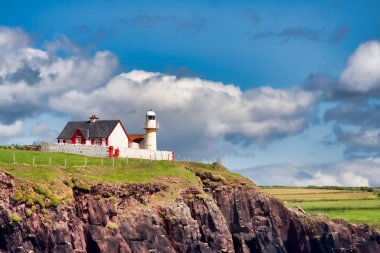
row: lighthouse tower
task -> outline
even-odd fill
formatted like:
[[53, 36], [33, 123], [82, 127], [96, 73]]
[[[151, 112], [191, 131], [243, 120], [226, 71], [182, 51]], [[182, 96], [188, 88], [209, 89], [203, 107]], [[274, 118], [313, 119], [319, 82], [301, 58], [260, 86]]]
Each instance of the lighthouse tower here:
[[145, 129], [145, 148], [149, 150], [157, 150], [157, 140], [156, 133], [159, 127], [159, 125], [156, 121], [156, 116], [155, 112], [150, 109], [146, 114], [146, 122], [143, 128]]

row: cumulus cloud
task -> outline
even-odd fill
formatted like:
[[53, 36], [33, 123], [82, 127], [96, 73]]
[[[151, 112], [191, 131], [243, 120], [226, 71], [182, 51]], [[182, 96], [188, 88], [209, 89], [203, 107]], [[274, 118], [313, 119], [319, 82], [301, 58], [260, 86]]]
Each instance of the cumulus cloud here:
[[345, 155], [350, 158], [361, 156], [368, 157], [379, 153], [380, 144], [379, 140], [380, 118], [379, 112], [380, 108], [380, 41], [368, 41], [359, 46], [348, 59], [347, 65], [338, 78], [333, 77], [321, 74], [313, 74], [308, 77], [306, 86], [308, 90], [316, 92], [320, 91], [325, 102], [331, 103], [324, 112], [323, 119], [327, 122], [332, 122], [335, 124], [334, 133], [338, 143], [343, 143], [346, 147]]
[[46, 105], [48, 97], [65, 92], [68, 90], [89, 91], [105, 84], [115, 72], [118, 66], [118, 62], [115, 56], [111, 53], [107, 51], [102, 51], [96, 52], [94, 56], [88, 56], [80, 54], [75, 54], [69, 57], [62, 58], [55, 54], [56, 50], [67, 50], [70, 45], [68, 39], [64, 37], [58, 42], [47, 43], [47, 50], [38, 49], [31, 46], [31, 37], [21, 29], [17, 28], [0, 27], [0, 74], [0, 122], [9, 124], [25, 117], [32, 117], [43, 111], [51, 110]]
[[22, 125], [23, 125], [22, 121], [19, 120], [10, 125], [0, 124], [0, 137], [7, 137], [5, 138], [12, 137], [16, 137], [21, 135], [22, 133]]
[[354, 157], [361, 153], [375, 154], [380, 155], [380, 129], [365, 129], [353, 130], [347, 131], [349, 130], [343, 130], [336, 126], [335, 131], [336, 137], [339, 142], [345, 144], [347, 148], [346, 153], [347, 157]]
[[[0, 55], [0, 123], [18, 125], [21, 119], [38, 115], [43, 112], [58, 113], [80, 120], [86, 119], [89, 115], [95, 113], [104, 119], [120, 119], [125, 122], [128, 133], [142, 132], [141, 125], [146, 111], [151, 108], [157, 111], [161, 124], [159, 135], [161, 148], [174, 149], [187, 155], [212, 154], [220, 147], [229, 148], [241, 144], [237, 139], [244, 139], [247, 144], [255, 143], [264, 144], [271, 140], [302, 132], [307, 126], [307, 118], [318, 98], [318, 94], [295, 87], [288, 89], [277, 89], [269, 87], [261, 87], [245, 91], [234, 85], [204, 80], [194, 77], [179, 77], [173, 75], [136, 70], [114, 76], [119, 64], [116, 57], [108, 51], [98, 51], [92, 57], [85, 54], [65, 36], [57, 36], [53, 41], [44, 43], [45, 48], [35, 48], [29, 35], [21, 29], [0, 27], [0, 51], [5, 52]], [[31, 130], [32, 135], [50, 138], [53, 133], [46, 124], [40, 123]], [[171, 22], [167, 18], [142, 16], [130, 21], [154, 23]]]
[[341, 88], [351, 91], [359, 92], [364, 93], [380, 89], [380, 41], [369, 41], [360, 45], [349, 59], [347, 68], [343, 71], [340, 77]]
[[33, 127], [30, 132], [35, 138], [39, 138], [43, 140], [46, 140], [55, 141], [59, 133], [57, 130], [53, 129], [45, 122], [37, 122]]
[[[163, 145], [168, 147], [176, 142], [179, 150], [190, 152], [192, 150], [201, 152], [215, 148], [215, 143], [228, 135], [239, 135], [250, 141], [258, 141], [262, 142], [301, 132], [307, 125], [307, 117], [317, 99], [317, 95], [299, 88], [285, 89], [276, 89], [269, 87], [262, 87], [244, 92], [237, 86], [193, 78], [178, 78], [174, 76], [158, 73], [136, 70], [128, 73], [124, 73], [114, 78], [104, 86], [87, 93], [76, 90], [71, 90], [60, 95], [49, 98], [49, 107], [57, 111], [81, 118], [88, 116], [92, 112], [109, 117], [121, 117], [128, 120], [127, 125], [127, 131], [130, 126], [133, 131], [142, 131], [137, 128], [133, 129], [133, 122], [141, 122], [146, 109], [152, 108], [158, 112], [158, 117], [163, 123], [159, 133], [162, 138], [170, 141]], [[81, 104], [80, 110], [76, 105], [78, 100]]]
[[379, 169], [380, 163], [380, 158], [369, 158], [367, 159], [360, 159], [326, 164], [318, 165], [281, 164], [277, 164], [264, 166], [259, 166], [237, 171], [239, 173], [249, 178], [254, 182], [260, 185], [302, 186], [306, 186], [310, 185], [319, 186], [326, 186], [330, 185], [343, 186], [365, 186], [376, 187], [380, 186], [380, 173]]

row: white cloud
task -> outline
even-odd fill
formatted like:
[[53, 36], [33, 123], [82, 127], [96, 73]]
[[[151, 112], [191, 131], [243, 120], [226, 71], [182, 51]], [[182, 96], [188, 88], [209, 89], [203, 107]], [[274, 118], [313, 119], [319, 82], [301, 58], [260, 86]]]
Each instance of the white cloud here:
[[237, 171], [239, 173], [249, 178], [254, 182], [260, 185], [271, 185], [294, 186], [306, 186], [310, 185], [321, 186], [331, 185], [342, 186], [363, 186], [380, 187], [380, 159], [376, 158], [370, 158], [368, 159], [361, 159], [318, 165], [283, 164], [278, 164], [263, 166], [259, 166]]
[[343, 172], [341, 175], [340, 181], [341, 181], [343, 185], [348, 186], [369, 186], [369, 180], [366, 178], [362, 176], [356, 174], [350, 171], [346, 171], [348, 172]]
[[[163, 138], [181, 145], [187, 149], [202, 150], [208, 145], [216, 147], [216, 141], [224, 136], [237, 134], [245, 137], [249, 140], [267, 140], [301, 132], [306, 126], [306, 118], [317, 98], [315, 94], [296, 88], [284, 90], [264, 87], [243, 92], [237, 86], [193, 78], [178, 78], [165, 74], [146, 72], [140, 70], [122, 74], [114, 78], [106, 85], [87, 93], [76, 90], [70, 90], [59, 96], [52, 97], [49, 101], [49, 106], [57, 111], [73, 115], [79, 118], [84, 118], [94, 112], [99, 114], [103, 117], [126, 119], [130, 124], [126, 126], [127, 130], [137, 122], [142, 122], [146, 110], [152, 108], [158, 112], [158, 116], [162, 123], [160, 134]], [[82, 107], [76, 106], [79, 100]]]
[[22, 133], [22, 125], [23, 125], [22, 121], [19, 120], [13, 123], [14, 124], [8, 125], [0, 124], [0, 137], [13, 137], [20, 136]]
[[[159, 133], [159, 145], [164, 148], [178, 150], [187, 154], [212, 154], [217, 148], [217, 143], [230, 142], [236, 144], [236, 140], [242, 138], [250, 143], [254, 142], [265, 143], [270, 140], [302, 132], [307, 126], [307, 118], [319, 95], [296, 87], [289, 89], [277, 89], [269, 87], [262, 87], [244, 91], [234, 85], [193, 78], [179, 78], [175, 76], [136, 70], [113, 77], [118, 66], [117, 58], [108, 51], [97, 52], [92, 56], [86, 56], [80, 53], [74, 44], [65, 37], [61, 37], [50, 43], [45, 43], [47, 50], [32, 48], [30, 37], [20, 29], [2, 28], [0, 33], [3, 43], [0, 42], [0, 49], [7, 48], [0, 57], [0, 122], [14, 122], [19, 119], [36, 116], [42, 112], [59, 112], [77, 119], [85, 119], [94, 112], [104, 119], [118, 118], [124, 121], [128, 132], [142, 132], [141, 125], [146, 111], [151, 108], [157, 111], [161, 126]], [[58, 50], [69, 50], [73, 55], [66, 57], [59, 57], [54, 53]], [[8, 46], [13, 41], [17, 41], [14, 45]], [[224, 147], [230, 147], [230, 145], [220, 145]]]
[[56, 141], [56, 137], [58, 136], [59, 132], [58, 132], [54, 129], [51, 128], [47, 123], [43, 122], [37, 122], [31, 130], [31, 134], [36, 138], [38, 137], [44, 140]]
[[30, 38], [19, 28], [12, 28], [1, 26], [0, 27], [0, 48], [6, 50], [11, 50], [16, 49], [22, 47], [26, 47], [30, 42]]
[[347, 68], [342, 72], [340, 79], [342, 86], [341, 88], [349, 90], [349, 91], [366, 92], [379, 89], [380, 87], [380, 41], [369, 41], [359, 46], [349, 59]]
[[322, 173], [322, 172], [318, 170], [319, 171], [314, 172], [311, 178], [307, 179], [293, 179], [293, 184], [296, 186], [306, 186], [310, 185], [317, 186], [332, 186], [330, 185], [339, 186], [343, 185], [339, 182], [339, 180], [338, 179], [331, 175]]
[[[113, 54], [107, 51], [102, 51], [96, 52], [94, 56], [87, 56], [79, 53], [72, 56], [63, 58], [54, 54], [54, 50], [46, 51], [32, 47], [30, 44], [31, 39], [25, 32], [20, 29], [16, 29], [0, 27], [0, 73], [0, 122], [13, 122], [18, 119], [29, 116], [33, 116], [41, 112], [51, 110], [46, 105], [48, 97], [57, 95], [71, 90], [76, 91], [88, 92], [107, 83], [114, 74], [118, 66], [118, 60]], [[58, 45], [57, 42], [48, 45], [64, 48], [65, 45]], [[64, 43], [68, 44], [67, 39]]]
[[349, 151], [353, 152], [354, 151], [379, 151], [380, 147], [380, 129], [376, 128], [371, 129], [349, 130], [345, 130], [337, 129], [336, 131], [337, 139], [346, 145]]

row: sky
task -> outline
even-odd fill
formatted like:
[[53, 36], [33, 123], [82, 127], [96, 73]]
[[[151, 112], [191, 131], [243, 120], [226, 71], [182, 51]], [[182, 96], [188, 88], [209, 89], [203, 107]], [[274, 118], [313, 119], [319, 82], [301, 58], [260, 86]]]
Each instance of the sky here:
[[102, 119], [121, 119], [128, 133], [140, 133], [146, 111], [151, 108], [156, 112], [160, 127], [158, 134], [158, 148], [164, 150], [173, 150], [179, 159], [214, 160], [218, 157], [231, 170], [237, 171], [261, 185], [313, 185], [380, 186], [380, 22], [378, 1], [131, 1], [112, 0], [19, 1], [2, 0], [0, 4], [0, 145], [25, 144], [47, 140], [54, 141], [68, 120], [85, 120], [94, 113]]

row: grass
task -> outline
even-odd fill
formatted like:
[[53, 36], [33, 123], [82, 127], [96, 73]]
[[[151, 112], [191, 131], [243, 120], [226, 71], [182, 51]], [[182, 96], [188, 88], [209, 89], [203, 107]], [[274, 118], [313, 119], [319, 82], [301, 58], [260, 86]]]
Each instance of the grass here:
[[299, 194], [275, 194], [273, 195], [277, 198], [284, 200], [291, 201], [315, 201], [322, 200], [329, 201], [327, 200], [356, 199], [372, 199], [377, 197], [371, 192], [349, 192], [343, 191], [343, 192], [321, 193]]
[[68, 202], [72, 201], [71, 187], [84, 191], [89, 191], [91, 183], [109, 183], [113, 184], [136, 183], [161, 183], [169, 186], [169, 191], [153, 197], [155, 201], [170, 201], [177, 198], [180, 191], [191, 186], [202, 190], [199, 180], [193, 170], [200, 170], [206, 172], [212, 172], [217, 181], [222, 181], [229, 185], [248, 184], [248, 180], [237, 174], [231, 173], [227, 170], [214, 165], [179, 161], [154, 161], [135, 159], [114, 159], [89, 157], [78, 155], [59, 153], [52, 153], [44, 152], [0, 149], [0, 172], [5, 172], [13, 175], [16, 179], [16, 190], [13, 198], [18, 201], [26, 203], [29, 208], [33, 208], [37, 205], [43, 208], [55, 207], [63, 202]]
[[[116, 159], [88, 157], [84, 156], [60, 153], [53, 153], [0, 149], [0, 164], [1, 170], [20, 178], [35, 180], [52, 180], [69, 175], [93, 181], [114, 183], [137, 182], [143, 182], [141, 183], [151, 182], [163, 177], [178, 177], [191, 184], [196, 183], [197, 179], [193, 173], [184, 169], [186, 162], [163, 161], [154, 161], [135, 159]], [[205, 167], [211, 167], [211, 165], [202, 165]], [[13, 159], [14, 155], [16, 158], [16, 164]], [[33, 157], [35, 165], [33, 167]]]
[[268, 193], [276, 195], [297, 194], [309, 194], [313, 193], [318, 194], [339, 193], [344, 192], [344, 190], [340, 190], [330, 189], [332, 190], [326, 189], [320, 189], [300, 188], [269, 188], [261, 187]]
[[308, 213], [317, 214], [323, 214], [333, 219], [343, 219], [348, 221], [352, 223], [356, 223], [359, 224], [364, 223], [370, 225], [379, 226], [380, 224], [380, 211], [379, 209], [376, 209], [372, 210], [338, 210], [322, 212], [316, 211], [311, 211]]
[[343, 219], [353, 223], [365, 223], [371, 225], [380, 226], [380, 200], [377, 188], [342, 188], [334, 187], [334, 189], [313, 187], [315, 188], [287, 187], [263, 187], [263, 190], [267, 193], [277, 198], [284, 200], [285, 205], [289, 207], [298, 206], [302, 208], [306, 213], [313, 214], [321, 214], [333, 219]]

